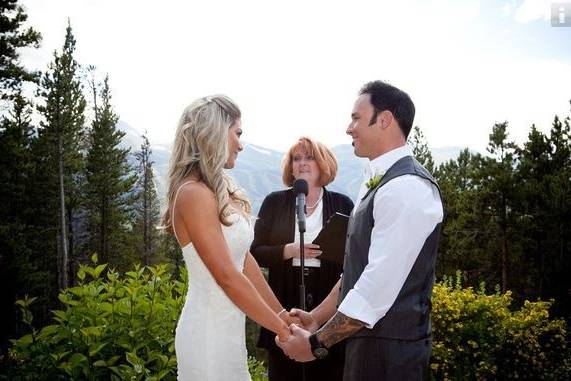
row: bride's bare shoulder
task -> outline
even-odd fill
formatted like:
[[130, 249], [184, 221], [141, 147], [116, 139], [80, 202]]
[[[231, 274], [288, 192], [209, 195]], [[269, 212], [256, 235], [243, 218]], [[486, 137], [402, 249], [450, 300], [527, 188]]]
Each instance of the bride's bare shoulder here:
[[200, 181], [193, 181], [183, 184], [179, 191], [175, 208], [177, 208], [181, 211], [190, 211], [198, 208], [202, 209], [210, 207], [216, 208], [216, 199], [214, 194], [210, 188], [207, 185]]

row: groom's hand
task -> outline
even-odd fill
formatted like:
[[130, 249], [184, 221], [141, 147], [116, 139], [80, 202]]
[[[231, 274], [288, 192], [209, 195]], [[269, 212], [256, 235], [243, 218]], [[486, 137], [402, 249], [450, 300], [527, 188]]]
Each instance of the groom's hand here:
[[316, 321], [311, 313], [304, 311], [300, 309], [293, 308], [289, 313], [290, 316], [298, 319], [302, 327], [306, 330], [312, 333], [316, 332], [319, 328], [319, 324]]
[[292, 316], [290, 312], [285, 312], [281, 314], [280, 317], [288, 326], [291, 326], [293, 324], [300, 326], [302, 326], [303, 325], [298, 317], [293, 315]]
[[278, 337], [276, 337], [275, 342], [289, 358], [301, 362], [308, 362], [316, 359], [311, 352], [311, 347], [309, 341], [310, 332], [307, 331], [295, 325], [291, 325], [290, 328], [292, 334], [287, 341], [283, 342], [279, 341]]

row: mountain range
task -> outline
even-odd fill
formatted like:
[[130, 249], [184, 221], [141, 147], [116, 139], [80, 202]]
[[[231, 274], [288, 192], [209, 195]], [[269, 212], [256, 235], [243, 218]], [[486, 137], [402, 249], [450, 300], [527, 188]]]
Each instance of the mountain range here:
[[[244, 142], [244, 150], [240, 153], [235, 168], [229, 172], [244, 190], [252, 204], [253, 210], [256, 214], [265, 196], [271, 192], [277, 190], [284, 189], [281, 179], [281, 164], [284, 153]], [[338, 160], [339, 168], [336, 178], [327, 188], [347, 195], [355, 201], [362, 179], [365, 166], [367, 160], [356, 157], [353, 153], [353, 148], [349, 143], [331, 148]], [[171, 149], [170, 145], [151, 143], [152, 152], [151, 156], [154, 163], [155, 178], [158, 196], [164, 201], [168, 172], [168, 167]], [[142, 139], [141, 133], [123, 121], [119, 121], [118, 128], [125, 132], [122, 144], [133, 152], [140, 150]], [[463, 147], [441, 147], [430, 149], [436, 165], [451, 159], [456, 159]]]

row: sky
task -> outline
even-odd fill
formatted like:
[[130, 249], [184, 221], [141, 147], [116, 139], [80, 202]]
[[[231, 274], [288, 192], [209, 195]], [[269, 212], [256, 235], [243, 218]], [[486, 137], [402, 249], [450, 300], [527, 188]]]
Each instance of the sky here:
[[442, 0], [422, 1], [303, 0], [276, 1], [166, 0], [23, 0], [30, 24], [43, 34], [41, 49], [24, 49], [21, 59], [29, 69], [45, 70], [55, 51], [62, 48], [68, 17], [77, 41], [76, 58], [80, 64], [96, 66], [99, 75], [109, 74], [113, 105], [122, 120], [141, 132], [146, 131], [152, 143], [165, 144], [173, 140], [177, 122], [183, 109], [196, 98], [221, 92], [234, 99], [242, 110], [243, 139], [247, 142], [277, 150], [286, 150], [301, 135], [310, 136], [331, 146], [351, 143], [345, 132], [359, 87], [371, 80], [384, 80], [408, 92], [416, 106], [415, 124], [421, 128], [431, 147], [460, 146], [484, 152], [494, 122], [508, 121], [510, 138], [521, 144], [526, 138], [532, 124], [547, 133], [555, 114], [566, 116], [571, 114], [571, 27], [552, 27], [550, 19], [552, 1], [537, 0], [503, 1]]

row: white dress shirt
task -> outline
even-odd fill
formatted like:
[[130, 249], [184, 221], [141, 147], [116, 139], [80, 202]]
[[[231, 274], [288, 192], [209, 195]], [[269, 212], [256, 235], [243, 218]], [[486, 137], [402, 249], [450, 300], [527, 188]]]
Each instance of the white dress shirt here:
[[[354, 287], [348, 293], [338, 308], [340, 312], [349, 317], [366, 323], [366, 328], [372, 328], [390, 309], [397, 297], [423, 245], [438, 223], [442, 222], [443, 216], [442, 204], [438, 190], [430, 181], [415, 175], [403, 175], [388, 182], [376, 192], [373, 207], [374, 226], [371, 235], [371, 241], [368, 254], [368, 263]], [[402, 157], [413, 155], [410, 146], [405, 145], [380, 156], [369, 162], [370, 173], [365, 179], [361, 187], [358, 199], [353, 212], [359, 207], [361, 200], [367, 190], [365, 182], [375, 174], [384, 173]]]

